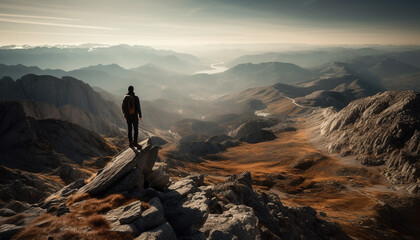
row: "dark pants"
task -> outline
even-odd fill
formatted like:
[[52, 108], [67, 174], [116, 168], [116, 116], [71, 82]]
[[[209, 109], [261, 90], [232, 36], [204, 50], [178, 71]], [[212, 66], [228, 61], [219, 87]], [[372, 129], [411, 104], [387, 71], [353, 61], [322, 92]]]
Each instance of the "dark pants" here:
[[[137, 115], [129, 115], [126, 120], [127, 120], [128, 132], [128, 138], [130, 143], [137, 143], [138, 137], [138, 124], [139, 120], [137, 117]], [[133, 140], [132, 135], [132, 129], [134, 126], [134, 141], [131, 140]]]

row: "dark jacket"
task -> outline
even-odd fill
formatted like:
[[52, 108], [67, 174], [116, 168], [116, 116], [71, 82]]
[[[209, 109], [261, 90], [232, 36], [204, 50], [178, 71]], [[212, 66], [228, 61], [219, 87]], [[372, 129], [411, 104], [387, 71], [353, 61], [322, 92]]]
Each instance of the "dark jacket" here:
[[134, 115], [138, 115], [141, 119], [142, 115], [140, 104], [140, 101], [138, 97], [133, 93], [135, 92], [128, 92], [125, 96], [122, 103], [122, 110], [125, 118], [127, 118], [129, 115], [128, 104], [128, 100], [130, 96], [134, 97], [135, 101], [135, 107], [136, 111]]

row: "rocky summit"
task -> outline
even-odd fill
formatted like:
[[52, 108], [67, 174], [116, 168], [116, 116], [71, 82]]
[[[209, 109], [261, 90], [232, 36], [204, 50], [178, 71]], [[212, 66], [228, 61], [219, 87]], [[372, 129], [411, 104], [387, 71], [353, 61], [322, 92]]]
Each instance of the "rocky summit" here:
[[[146, 140], [141, 151], [129, 148], [120, 153], [103, 169], [99, 171], [95, 177], [85, 184], [85, 181], [77, 181], [65, 187], [45, 200], [25, 211], [26, 216], [39, 217], [31, 223], [25, 222], [3, 225], [0, 232], [1, 239], [11, 238], [18, 239], [30, 236], [30, 232], [48, 226], [40, 220], [49, 217], [54, 217], [59, 222], [76, 214], [78, 208], [85, 202], [95, 198], [106, 199], [117, 194], [122, 194], [130, 200], [115, 208], [108, 208], [97, 217], [103, 219], [107, 234], [117, 234], [117, 239], [251, 239], [350, 239], [337, 224], [332, 223], [319, 219], [317, 211], [309, 207], [285, 207], [276, 195], [255, 191], [252, 185], [253, 181], [250, 172], [230, 176], [225, 183], [211, 185], [205, 185], [203, 175], [188, 175], [175, 181], [170, 181], [169, 176], [165, 171], [162, 163], [157, 161], [158, 147], [148, 144]], [[82, 228], [78, 228], [79, 234], [90, 230]], [[48, 233], [50, 238], [55, 239], [52, 233]], [[79, 216], [79, 221], [85, 217]]]
[[419, 182], [420, 137], [420, 94], [412, 91], [387, 91], [368, 97], [354, 101], [340, 111], [336, 113], [329, 111], [324, 111], [324, 120], [320, 127], [321, 134], [326, 137], [327, 149], [332, 152], [337, 152], [343, 155], [355, 154], [360, 162], [366, 165], [386, 165], [386, 174], [391, 181], [399, 183]]

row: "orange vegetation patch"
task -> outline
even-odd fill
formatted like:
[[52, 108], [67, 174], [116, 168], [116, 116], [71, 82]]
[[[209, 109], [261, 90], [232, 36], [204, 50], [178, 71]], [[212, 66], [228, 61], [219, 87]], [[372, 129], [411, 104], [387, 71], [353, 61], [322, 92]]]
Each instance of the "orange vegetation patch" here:
[[70, 212], [60, 217], [56, 217], [56, 212], [42, 215], [33, 221], [14, 237], [14, 239], [47, 239], [50, 235], [55, 239], [108, 239], [112, 240], [127, 239], [133, 239], [131, 235], [117, 233], [109, 231], [109, 224], [102, 214], [110, 210], [137, 200], [135, 199], [131, 199], [121, 194], [114, 194], [102, 199], [92, 198], [87, 194], [81, 194], [79, 195], [73, 195], [67, 200], [66, 205], [70, 208]]
[[[230, 175], [250, 171], [256, 188], [278, 194], [285, 205], [294, 206], [310, 206], [319, 211], [327, 213], [326, 219], [340, 223], [350, 236], [365, 236], [361, 239], [368, 239], [369, 233], [361, 231], [360, 221], [369, 221], [375, 213], [373, 209], [381, 199], [375, 192], [382, 192], [388, 194], [395, 194], [379, 171], [378, 167], [367, 167], [330, 155], [315, 147], [308, 141], [309, 137], [306, 130], [300, 126], [296, 132], [285, 132], [277, 135], [277, 139], [271, 141], [254, 144], [243, 143], [242, 145], [228, 149], [224, 152], [206, 157], [199, 163], [195, 163], [184, 161], [176, 167], [187, 172], [198, 172], [205, 175], [205, 182], [210, 183], [222, 182]], [[355, 228], [362, 232], [358, 235], [352, 232]], [[305, 163], [309, 165], [302, 164], [300, 168], [296, 167], [297, 163]], [[164, 152], [162, 158], [166, 157]]]

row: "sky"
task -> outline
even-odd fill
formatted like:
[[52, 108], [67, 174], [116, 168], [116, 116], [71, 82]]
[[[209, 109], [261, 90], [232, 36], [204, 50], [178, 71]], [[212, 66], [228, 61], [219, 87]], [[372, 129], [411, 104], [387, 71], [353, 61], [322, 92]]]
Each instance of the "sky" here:
[[152, 46], [179, 46], [217, 44], [262, 44], [267, 43], [286, 44], [311, 44], [315, 45], [366, 44], [420, 45], [420, 1], [416, 0], [117, 0], [0, 0], [0, 45], [43, 45], [91, 43], [143, 45]]

